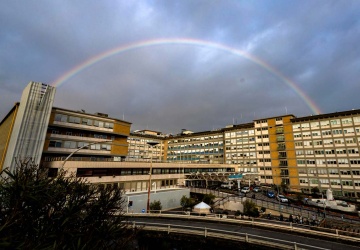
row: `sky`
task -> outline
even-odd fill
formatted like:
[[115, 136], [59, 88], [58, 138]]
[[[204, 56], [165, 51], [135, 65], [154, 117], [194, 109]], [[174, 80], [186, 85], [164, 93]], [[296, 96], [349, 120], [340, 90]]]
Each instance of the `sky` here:
[[103, 112], [114, 118], [123, 119], [132, 123], [131, 130], [147, 129], [176, 134], [185, 129], [197, 132], [219, 129], [229, 125], [251, 122], [256, 119], [292, 114], [298, 117], [343, 111], [360, 108], [360, 0], [251, 0], [165, 0], [153, 1], [127, 0], [121, 1], [73, 0], [0, 0], [0, 121], [6, 115], [16, 102], [20, 101], [22, 91], [31, 80], [56, 86], [55, 107], [76, 110], [84, 110], [88, 113]]

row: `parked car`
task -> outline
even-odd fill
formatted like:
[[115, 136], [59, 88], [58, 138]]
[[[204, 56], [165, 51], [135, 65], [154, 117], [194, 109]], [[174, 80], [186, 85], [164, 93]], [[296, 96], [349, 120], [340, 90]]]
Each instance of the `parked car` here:
[[243, 187], [241, 190], [242, 193], [249, 193], [250, 192], [250, 188], [248, 187]]
[[277, 195], [276, 198], [278, 200], [281, 202], [288, 203], [288, 199], [283, 195]]
[[275, 196], [275, 193], [272, 191], [268, 191], [267, 193], [267, 197], [272, 198], [276, 197]]
[[253, 190], [255, 192], [260, 192], [260, 190], [261, 192], [260, 187], [254, 187]]

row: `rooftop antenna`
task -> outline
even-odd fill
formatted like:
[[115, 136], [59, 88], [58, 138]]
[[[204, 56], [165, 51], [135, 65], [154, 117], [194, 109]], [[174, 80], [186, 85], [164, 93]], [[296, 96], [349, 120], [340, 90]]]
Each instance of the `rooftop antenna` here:
[[288, 114], [286, 105], [285, 107], [286, 115]]

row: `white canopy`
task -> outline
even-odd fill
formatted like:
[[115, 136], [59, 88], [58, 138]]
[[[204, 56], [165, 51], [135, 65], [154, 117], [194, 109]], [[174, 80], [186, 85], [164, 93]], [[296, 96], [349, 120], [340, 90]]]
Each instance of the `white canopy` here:
[[211, 207], [207, 204], [203, 202], [200, 203], [194, 206], [193, 212], [201, 214], [208, 214], [210, 213], [210, 209]]
[[207, 204], [203, 202], [200, 202], [200, 203], [194, 206], [194, 210], [195, 208], [200, 209], [210, 209], [211, 207]]

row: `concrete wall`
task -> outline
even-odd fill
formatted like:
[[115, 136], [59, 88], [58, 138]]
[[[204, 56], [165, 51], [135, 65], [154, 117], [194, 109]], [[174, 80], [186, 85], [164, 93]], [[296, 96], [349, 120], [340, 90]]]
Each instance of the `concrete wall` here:
[[[160, 201], [162, 206], [162, 210], [168, 210], [177, 208], [181, 207], [180, 205], [180, 201], [183, 195], [190, 197], [190, 189], [170, 189], [166, 190], [156, 191], [156, 194], [153, 190], [150, 195], [150, 203], [154, 201]], [[128, 208], [128, 213], [141, 213], [142, 211], [146, 212], [147, 204], [148, 192], [141, 192], [137, 193], [126, 194], [126, 198], [128, 201], [132, 201], [132, 206], [124, 209], [126, 212]]]

